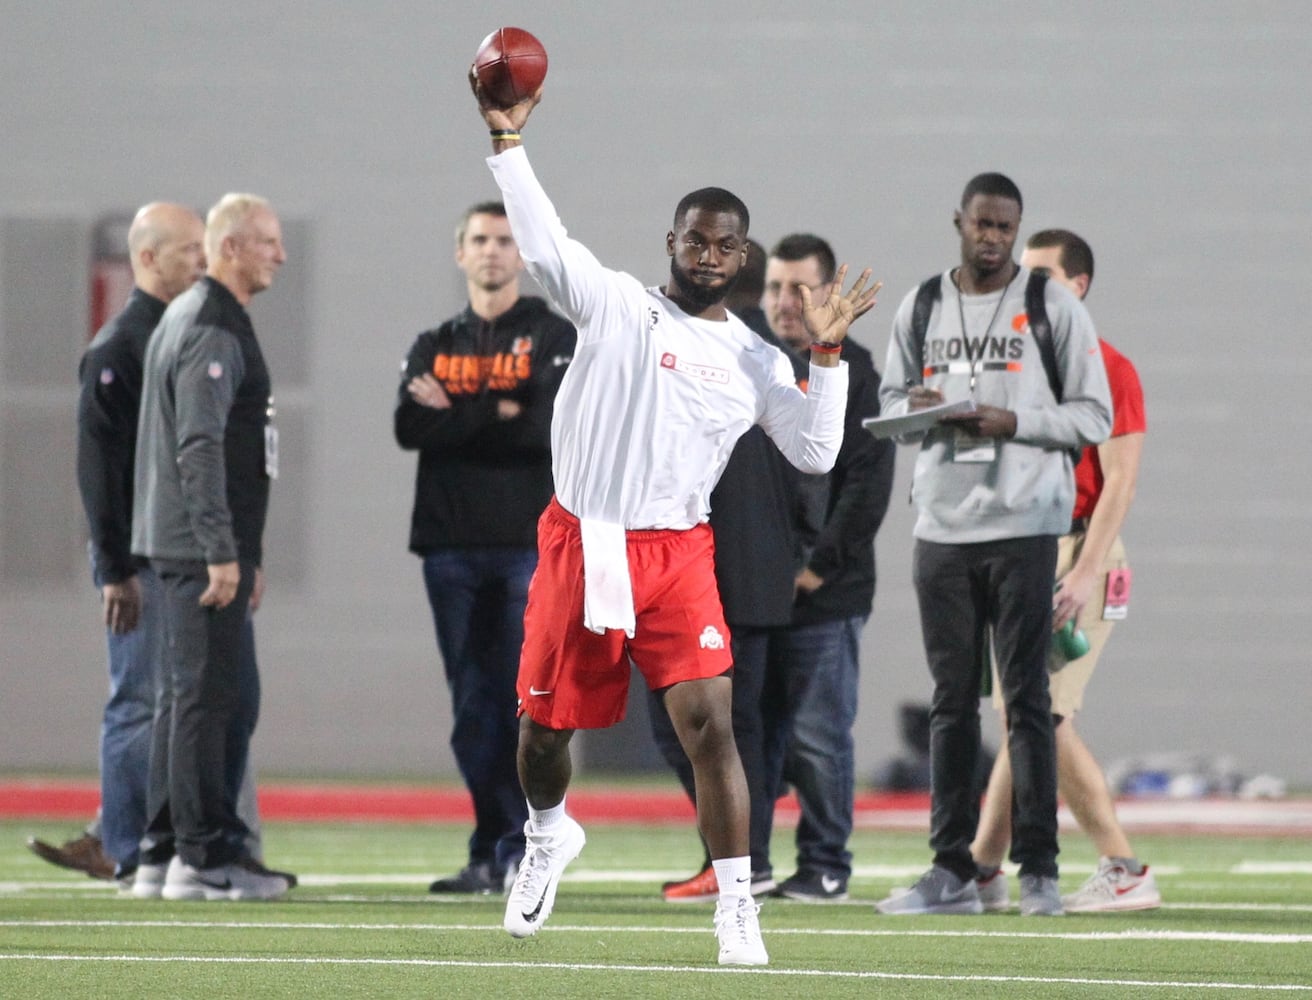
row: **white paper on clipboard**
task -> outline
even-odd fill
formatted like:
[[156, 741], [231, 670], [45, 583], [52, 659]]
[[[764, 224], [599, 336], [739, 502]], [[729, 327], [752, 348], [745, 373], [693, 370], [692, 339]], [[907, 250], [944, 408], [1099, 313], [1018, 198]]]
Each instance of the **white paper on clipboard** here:
[[927, 430], [936, 425], [940, 417], [958, 414], [975, 412], [976, 407], [973, 399], [965, 399], [916, 410], [899, 416], [866, 418], [862, 422], [862, 426], [878, 438], [883, 438], [913, 432]]

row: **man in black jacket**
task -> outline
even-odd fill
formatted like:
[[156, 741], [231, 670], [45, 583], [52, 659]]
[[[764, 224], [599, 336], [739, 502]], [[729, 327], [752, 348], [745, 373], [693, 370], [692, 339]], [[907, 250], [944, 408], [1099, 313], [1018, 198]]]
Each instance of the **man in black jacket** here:
[[[842, 358], [849, 366], [849, 389], [843, 443], [833, 470], [824, 477], [801, 477], [800, 528], [805, 560], [796, 578], [796, 597], [791, 624], [773, 644], [771, 677], [762, 708], [766, 731], [778, 733], [784, 745], [783, 776], [797, 791], [801, 814], [796, 833], [797, 870], [777, 887], [775, 894], [812, 903], [845, 900], [852, 859], [847, 844], [853, 825], [855, 766], [852, 730], [856, 719], [860, 637], [872, 608], [875, 585], [874, 536], [889, 505], [896, 449], [865, 431], [861, 420], [878, 414], [879, 375], [869, 352], [849, 338], [843, 341]], [[812, 234], [791, 234], [772, 248], [767, 264], [764, 306], [771, 328], [795, 353], [807, 353], [811, 339], [801, 318], [800, 288], [805, 285], [815, 292], [833, 280], [837, 263], [828, 242]]]
[[501, 202], [485, 202], [468, 209], [457, 228], [455, 261], [466, 277], [469, 303], [458, 315], [416, 338], [405, 363], [394, 418], [395, 437], [401, 448], [419, 451], [409, 548], [420, 557], [453, 710], [452, 750], [473, 802], [475, 821], [465, 868], [431, 883], [430, 892], [485, 894], [504, 890], [524, 853], [527, 806], [517, 775], [518, 730], [516, 686], [528, 585], [537, 563], [536, 525], [552, 494], [550, 427], [554, 399], [574, 349], [574, 328], [538, 298], [519, 295], [519, 276], [523, 266]]
[[136, 460], [132, 552], [149, 559], [162, 584], [164, 621], [171, 653], [160, 676], [150, 768], [149, 818], [133, 894], [177, 900], [273, 899], [295, 884], [293, 876], [268, 870], [245, 851], [246, 826], [238, 817], [229, 774], [248, 747], [233, 742], [230, 734], [242, 713], [250, 713], [249, 731], [258, 707], [249, 703], [251, 657], [243, 655], [248, 609], [262, 587], [262, 544], [270, 482], [277, 475], [277, 442], [269, 374], [246, 307], [255, 295], [271, 286], [285, 257], [279, 220], [266, 200], [252, 195], [227, 194], [208, 212], [205, 235], [207, 275], [169, 305], [147, 347]]
[[128, 879], [137, 867], [139, 844], [146, 821], [147, 778], [155, 697], [155, 675], [163, 650], [158, 579], [148, 566], [130, 552], [135, 446], [142, 385], [142, 363], [147, 341], [168, 304], [199, 278], [204, 272], [203, 221], [183, 205], [155, 202], [141, 207], [128, 229], [128, 251], [134, 286], [123, 309], [98, 331], [79, 364], [77, 479], [90, 534], [89, 549], [94, 583], [100, 589], [108, 652], [109, 694], [102, 720], [100, 748], [101, 808], [97, 830], [57, 847], [34, 838], [28, 846], [47, 861], [103, 878]]
[[[751, 793], [752, 890], [810, 902], [845, 900], [852, 859], [847, 844], [852, 829], [855, 770], [852, 730], [856, 717], [860, 635], [872, 608], [875, 580], [873, 537], [889, 505], [895, 457], [891, 443], [877, 440], [860, 426], [863, 418], [877, 415], [879, 379], [869, 352], [847, 337], [841, 358], [849, 363], [849, 390], [843, 443], [833, 470], [825, 476], [805, 476], [788, 467], [770, 441], [741, 438], [712, 497], [711, 523], [715, 533], [717, 578], [732, 636], [734, 659], [734, 731]], [[835, 277], [836, 261], [827, 241], [809, 234], [793, 234], [779, 241], [766, 260], [763, 300], [767, 328], [756, 332], [793, 356], [800, 383], [805, 381], [810, 338], [801, 314], [801, 284], [816, 294]], [[798, 865], [796, 873], [775, 886], [769, 852], [774, 804], [784, 780], [795, 786], [802, 812], [797, 831]], [[688, 789], [692, 777], [658, 700], [652, 699], [652, 718], [655, 740]], [[716, 898], [710, 866], [685, 881], [667, 883], [662, 893], [669, 902], [704, 901]]]

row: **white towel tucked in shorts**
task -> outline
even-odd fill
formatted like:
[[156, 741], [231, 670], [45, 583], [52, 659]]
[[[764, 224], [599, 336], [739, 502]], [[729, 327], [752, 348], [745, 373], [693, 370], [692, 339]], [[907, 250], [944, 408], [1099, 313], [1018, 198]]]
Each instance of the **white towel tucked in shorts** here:
[[627, 559], [626, 534], [622, 525], [580, 518], [580, 527], [584, 566], [584, 625], [591, 631], [601, 635], [608, 629], [622, 629], [632, 639], [636, 625], [631, 581]]

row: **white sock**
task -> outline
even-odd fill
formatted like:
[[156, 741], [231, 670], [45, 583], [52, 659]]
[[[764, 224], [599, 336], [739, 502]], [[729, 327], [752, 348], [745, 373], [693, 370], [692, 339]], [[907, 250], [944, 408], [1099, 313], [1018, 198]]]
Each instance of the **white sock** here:
[[717, 879], [720, 899], [727, 900], [737, 897], [750, 897], [751, 879], [751, 862], [750, 855], [732, 858], [712, 860]]
[[562, 797], [561, 802], [554, 806], [544, 809], [536, 809], [529, 805], [529, 817], [535, 829], [540, 832], [545, 832], [558, 824], [565, 816], [565, 801]]

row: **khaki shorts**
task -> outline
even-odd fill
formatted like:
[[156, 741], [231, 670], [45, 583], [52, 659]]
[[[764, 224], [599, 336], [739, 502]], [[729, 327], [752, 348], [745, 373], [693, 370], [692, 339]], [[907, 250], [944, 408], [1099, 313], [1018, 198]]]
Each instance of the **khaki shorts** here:
[[[1073, 716], [1082, 706], [1084, 692], [1116, 622], [1102, 619], [1108, 572], [1128, 567], [1124, 546], [1119, 536], [1113, 543], [1101, 569], [1101, 574], [1092, 596], [1077, 618], [1077, 626], [1084, 631], [1090, 645], [1090, 651], [1076, 660], [1066, 661], [1055, 648], [1049, 656], [1049, 684], [1053, 714], [1067, 718]], [[1056, 579], [1060, 579], [1074, 565], [1086, 537], [1083, 533], [1065, 535], [1059, 539]], [[992, 702], [995, 708], [1003, 709], [998, 678], [994, 665], [992, 683]]]

